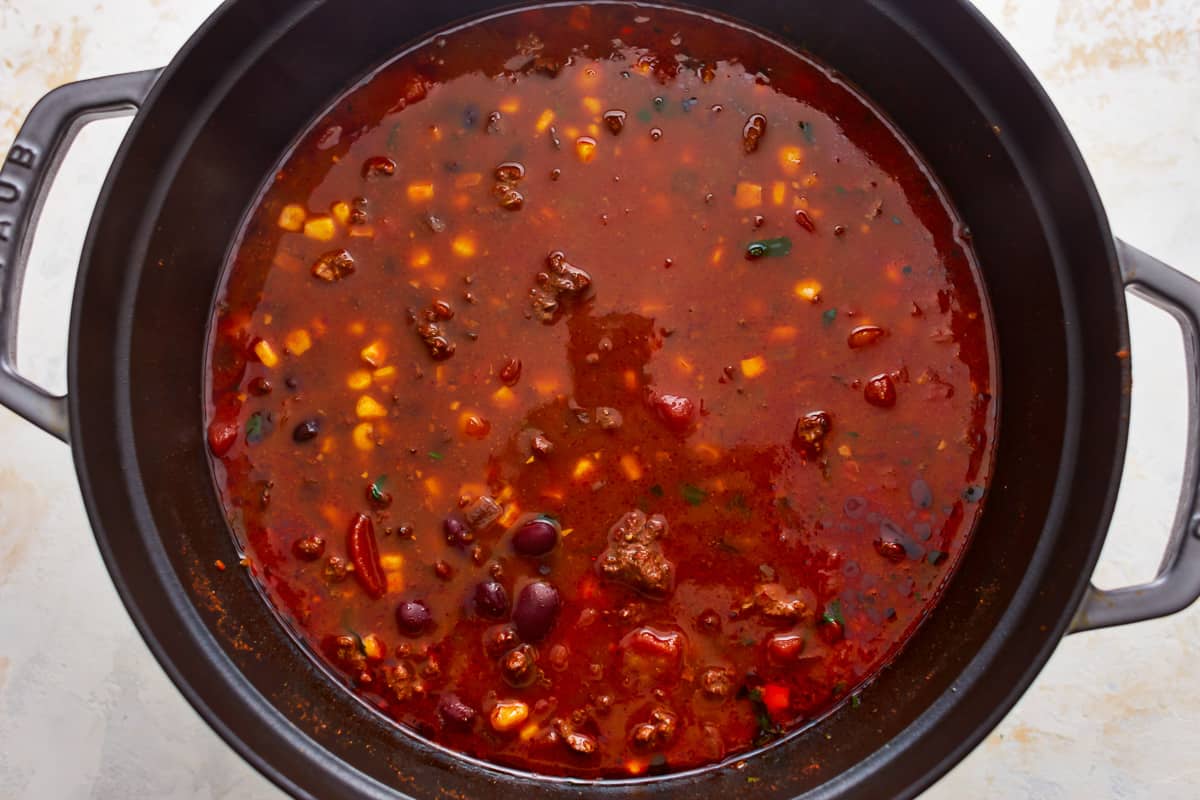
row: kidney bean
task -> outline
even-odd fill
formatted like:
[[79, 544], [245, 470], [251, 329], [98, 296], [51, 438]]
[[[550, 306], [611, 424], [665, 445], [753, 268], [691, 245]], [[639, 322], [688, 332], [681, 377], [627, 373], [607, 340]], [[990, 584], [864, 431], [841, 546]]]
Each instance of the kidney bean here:
[[438, 712], [443, 721], [448, 725], [463, 727], [470, 727], [478, 713], [474, 708], [463, 701], [455, 694], [449, 693], [440, 696], [438, 706]]
[[395, 613], [397, 623], [401, 632], [410, 637], [415, 637], [419, 636], [432, 626], [433, 620], [432, 612], [423, 602], [416, 600], [411, 600], [400, 603]]
[[895, 540], [879, 538], [875, 540], [874, 545], [876, 551], [887, 560], [894, 563], [902, 562], [906, 557], [906, 552], [902, 543]]
[[553, 550], [558, 543], [559, 531], [557, 524], [546, 518], [540, 517], [529, 521], [520, 526], [513, 535], [511, 542], [514, 551], [523, 556], [536, 557], [544, 556]]
[[293, 440], [298, 443], [304, 443], [310, 441], [320, 434], [320, 425], [319, 420], [315, 418], [311, 418], [301, 422], [293, 429]]
[[474, 600], [476, 612], [481, 616], [496, 619], [503, 617], [509, 611], [509, 598], [505, 587], [499, 581], [485, 581], [476, 586]]
[[548, 582], [536, 581], [526, 585], [519, 594], [512, 616], [517, 633], [526, 641], [540, 641], [553, 629], [561, 608], [560, 596], [556, 588]]
[[237, 440], [239, 430], [236, 421], [215, 419], [208, 426], [208, 442], [211, 453], [216, 457], [220, 457], [226, 454]]
[[691, 426], [695, 413], [695, 406], [689, 398], [672, 394], [662, 394], [653, 397], [653, 406], [661, 420], [671, 429], [677, 432], [684, 432]]
[[880, 374], [868, 380], [864, 388], [864, 396], [867, 402], [877, 407], [884, 408], [890, 408], [894, 406], [897, 398], [895, 386], [891, 377], [886, 374]]
[[460, 545], [465, 545], [470, 543], [474, 540], [474, 536], [463, 520], [456, 516], [449, 516], [443, 522], [443, 531], [447, 542], [451, 544]]
[[518, 382], [521, 374], [522, 364], [520, 360], [513, 358], [508, 358], [499, 370], [498, 376], [501, 382], [507, 386], [513, 386]]
[[779, 662], [786, 662], [794, 660], [804, 651], [805, 641], [802, 635], [793, 633], [776, 633], [771, 636], [767, 643], [768, 654], [773, 659]]
[[368, 595], [374, 598], [381, 598], [386, 591], [386, 578], [381, 567], [373, 523], [368, 516], [360, 513], [355, 515], [350, 525], [347, 540], [347, 550], [354, 567], [355, 577]]

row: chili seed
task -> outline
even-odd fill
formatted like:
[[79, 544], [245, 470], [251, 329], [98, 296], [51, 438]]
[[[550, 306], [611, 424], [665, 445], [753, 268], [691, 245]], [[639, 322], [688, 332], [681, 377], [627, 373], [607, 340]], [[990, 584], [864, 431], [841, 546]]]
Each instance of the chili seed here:
[[448, 580], [453, 577], [454, 571], [452, 566], [444, 560], [437, 560], [434, 565], [434, 572], [437, 577], [442, 580]]
[[651, 139], [656, 142], [660, 140], [663, 136], [663, 132], [661, 128], [653, 127], [649, 132]]
[[454, 317], [454, 313], [453, 309], [447, 301], [443, 300], [437, 300], [432, 303], [431, 308], [434, 314], [438, 319], [449, 320]]
[[496, 167], [494, 174], [497, 181], [510, 184], [518, 182], [524, 178], [526, 170], [522, 163], [514, 161], [510, 161], [502, 163]]

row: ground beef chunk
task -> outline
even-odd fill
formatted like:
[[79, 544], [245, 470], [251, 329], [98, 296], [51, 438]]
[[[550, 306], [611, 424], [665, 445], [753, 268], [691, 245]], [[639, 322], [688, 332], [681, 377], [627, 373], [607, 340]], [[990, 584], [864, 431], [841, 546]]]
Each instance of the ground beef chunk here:
[[592, 278], [588, 272], [569, 263], [564, 253], [555, 250], [547, 256], [545, 270], [536, 275], [536, 285], [530, 292], [532, 309], [535, 317], [548, 324], [556, 321], [561, 314], [563, 302], [584, 295], [592, 283]]
[[635, 725], [631, 733], [631, 738], [634, 746], [644, 749], [651, 749], [660, 748], [667, 744], [674, 736], [677, 728], [677, 718], [675, 714], [664, 708], [656, 708], [650, 714], [649, 721]]
[[727, 698], [732, 694], [734, 687], [734, 678], [731, 670], [721, 667], [709, 667], [702, 671], [699, 678], [699, 687], [705, 696], [714, 700], [722, 700]]
[[416, 671], [411, 665], [402, 662], [394, 666], [383, 668], [382, 672], [385, 685], [391, 698], [398, 702], [404, 702], [412, 698], [414, 694], [422, 693], [423, 687]]
[[598, 557], [597, 568], [600, 575], [606, 578], [623, 582], [651, 596], [662, 597], [671, 593], [674, 585], [674, 565], [663, 555], [659, 541], [667, 532], [667, 521], [660, 515], [647, 516], [643, 511], [635, 510], [624, 514], [610, 530], [608, 548]]
[[781, 622], [794, 622], [812, 614], [813, 603], [811, 596], [805, 599], [806, 592], [802, 591], [788, 592], [780, 583], [766, 583], [757, 585], [751, 598], [743, 605], [743, 609], [755, 608], [766, 617]]

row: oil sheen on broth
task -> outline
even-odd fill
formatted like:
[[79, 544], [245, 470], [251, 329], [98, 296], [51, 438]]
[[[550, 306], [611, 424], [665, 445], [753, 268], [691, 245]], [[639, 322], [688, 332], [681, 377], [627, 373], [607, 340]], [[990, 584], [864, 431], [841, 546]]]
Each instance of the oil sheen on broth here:
[[894, 656], [933, 606], [967, 543], [986, 488], [995, 426], [990, 322], [962, 227], [913, 152], [863, 99], [819, 65], [748, 32], [677, 11], [580, 5], [514, 13], [428, 41], [345, 95], [289, 152], [241, 231], [214, 314], [208, 368], [208, 438], [218, 490], [249, 568], [293, 631], [365, 702], [420, 735], [487, 761], [557, 775], [625, 777], [711, 764], [777, 738], [846, 702]]

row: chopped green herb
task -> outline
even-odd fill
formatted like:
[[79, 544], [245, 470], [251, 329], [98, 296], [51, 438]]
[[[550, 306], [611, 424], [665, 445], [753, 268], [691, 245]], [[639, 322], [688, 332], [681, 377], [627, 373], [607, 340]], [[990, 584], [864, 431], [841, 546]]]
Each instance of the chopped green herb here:
[[694, 485], [685, 483], [681, 487], [681, 494], [686, 503], [692, 506], [697, 506], [703, 503], [707, 498], [707, 492], [700, 488]]
[[846, 436], [857, 439], [860, 435], [857, 431], [847, 431]]
[[823, 324], [827, 327], [832, 325], [837, 317], [837, 308], [830, 308], [823, 312], [822, 317]]
[[892, 215], [891, 220], [895, 225], [901, 225], [902, 223], [901, 219], [897, 216], [893, 216]]
[[792, 240], [788, 237], [784, 236], [775, 238], [750, 242], [746, 248], [746, 257], [753, 260], [769, 256], [779, 257], [788, 255], [792, 249]]
[[745, 496], [742, 492], [736, 492], [731, 499], [726, 508], [735, 512], [748, 519], [752, 514], [751, 508], [747, 502]]
[[759, 732], [755, 742], [761, 744], [783, 732], [773, 721], [766, 707], [761, 688], [756, 687], [749, 689], [746, 693], [746, 697], [752, 705], [759, 728]]
[[387, 479], [387, 475], [381, 475], [369, 486], [370, 500], [381, 503], [386, 501], [384, 489]]
[[860, 695], [856, 694], [851, 697], [851, 708], [857, 708], [861, 706], [861, 700]]
[[430, 451], [428, 454], [429, 458], [435, 461], [440, 461], [445, 457], [442, 453], [435, 451]]
[[844, 620], [842, 612], [841, 604], [839, 599], [834, 599], [826, 605], [822, 618], [827, 623], [831, 623], [844, 624]]
[[814, 143], [814, 138], [813, 129], [811, 123], [806, 121], [800, 121], [798, 124], [806, 143], [810, 145]]
[[911, 275], [913, 271], [912, 266], [907, 264], [902, 267], [902, 274], [907, 275]]
[[844, 681], [838, 681], [833, 685], [831, 690], [833, 695], [837, 696], [846, 692], [847, 686]]
[[261, 441], [265, 436], [267, 432], [267, 427], [263, 412], [256, 412], [250, 416], [247, 420], [245, 428], [246, 432], [245, 437], [247, 443], [255, 444]]
[[748, 776], [746, 779], [746, 783], [751, 784], [757, 783], [762, 779], [756, 776]]
[[664, 491], [662, 485], [654, 484], [649, 490], [652, 495], [656, 497], [660, 498], [664, 496]]
[[653, 117], [650, 109], [641, 109], [635, 114], [638, 120], [645, 123], [650, 123]]

